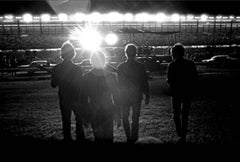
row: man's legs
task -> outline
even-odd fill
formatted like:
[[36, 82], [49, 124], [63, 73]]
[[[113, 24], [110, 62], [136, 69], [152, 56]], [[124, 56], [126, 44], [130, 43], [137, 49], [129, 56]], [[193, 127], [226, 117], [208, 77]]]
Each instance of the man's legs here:
[[103, 135], [103, 139], [105, 144], [112, 144], [113, 142], [113, 117], [109, 114], [110, 115], [105, 114], [105, 121], [103, 121], [102, 129], [103, 133], [102, 131]]
[[132, 132], [131, 136], [131, 140], [134, 142], [136, 142], [138, 139], [139, 123], [140, 110], [141, 106], [141, 101], [140, 103], [134, 104], [132, 107], [133, 111], [132, 116], [132, 129], [131, 133]]
[[178, 137], [181, 137], [182, 134], [181, 129], [182, 126], [181, 123], [180, 115], [181, 111], [181, 102], [179, 98], [180, 97], [177, 97], [173, 96], [172, 99], [172, 104], [174, 117], [173, 117], [176, 129], [176, 130]]
[[188, 119], [189, 113], [191, 102], [191, 100], [190, 99], [186, 99], [183, 101], [182, 114], [182, 133], [181, 137], [182, 135], [182, 140], [185, 141], [186, 139], [187, 130], [188, 124]]
[[81, 107], [77, 106], [76, 107], [75, 106], [73, 110], [76, 120], [76, 140], [79, 141], [84, 141], [85, 139], [84, 131], [83, 126], [83, 113], [81, 109]]
[[64, 140], [70, 141], [72, 140], [71, 133], [71, 109], [68, 107], [66, 107], [60, 104], [61, 114], [62, 120], [63, 134]]
[[122, 115], [123, 125], [127, 139], [127, 141], [129, 141], [131, 137], [130, 130], [129, 114], [130, 112], [130, 106], [126, 106], [126, 105], [122, 107]]

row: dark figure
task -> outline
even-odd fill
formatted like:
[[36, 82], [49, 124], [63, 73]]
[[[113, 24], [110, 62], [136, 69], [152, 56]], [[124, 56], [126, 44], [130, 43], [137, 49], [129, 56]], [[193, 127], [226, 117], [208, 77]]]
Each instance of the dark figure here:
[[[148, 104], [150, 96], [149, 92], [149, 88], [146, 71], [144, 64], [143, 64], [139, 62], [135, 59], [137, 50], [137, 47], [133, 44], [128, 44], [125, 48], [125, 52], [127, 59], [128, 60], [124, 62], [119, 65], [117, 69], [119, 85], [120, 95], [120, 103], [122, 106], [122, 114], [123, 124], [125, 131], [126, 136], [127, 138], [127, 142], [133, 143], [137, 141], [138, 137], [139, 121], [141, 102], [143, 98], [143, 94], [145, 94], [145, 104]], [[131, 107], [132, 109], [132, 123], [130, 127], [130, 125], [129, 118]]]
[[58, 87], [58, 91], [60, 107], [62, 119], [63, 129], [63, 133], [64, 139], [68, 141], [72, 141], [71, 132], [71, 118], [72, 110], [76, 118], [76, 137], [78, 141], [80, 141], [84, 140], [84, 131], [82, 125], [83, 106], [82, 108], [81, 105], [81, 100], [80, 95], [81, 91], [82, 73], [81, 68], [76, 65], [72, 62], [72, 60], [75, 55], [75, 49], [73, 45], [69, 42], [66, 42], [62, 45], [61, 50], [61, 56], [63, 60], [63, 62], [57, 65], [53, 68], [52, 73], [51, 86], [54, 88]]
[[168, 66], [167, 77], [167, 81], [169, 84], [170, 95], [172, 96], [172, 103], [174, 118], [174, 120], [176, 128], [177, 135], [180, 137], [179, 142], [185, 142], [186, 140], [188, 121], [189, 112], [193, 93], [195, 89], [198, 76], [196, 68], [193, 62], [185, 59], [183, 57], [185, 52], [184, 47], [182, 44], [178, 43], [172, 47], [171, 52], [171, 53], [173, 60]]
[[107, 69], [105, 62], [105, 54], [99, 51], [95, 51], [97, 52], [92, 53], [91, 60], [91, 64], [93, 65], [93, 69], [84, 75], [84, 93], [87, 100], [89, 104], [88, 108], [89, 116], [89, 120], [92, 127], [95, 138], [95, 142], [99, 143], [108, 144], [113, 143], [113, 123], [116, 114], [120, 121], [120, 112], [118, 106], [118, 95], [117, 79], [116, 75]]

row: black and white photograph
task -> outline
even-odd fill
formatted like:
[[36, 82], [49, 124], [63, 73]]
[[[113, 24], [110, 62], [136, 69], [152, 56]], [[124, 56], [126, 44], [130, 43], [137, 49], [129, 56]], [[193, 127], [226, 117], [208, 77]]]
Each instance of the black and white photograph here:
[[153, 146], [211, 145], [240, 144], [240, 103], [239, 99], [240, 85], [240, 5], [237, 0], [210, 0], [70, 0], [0, 0], [0, 144], [46, 146], [50, 144], [60, 146], [66, 145], [83, 146], [111, 145], [118, 146]]

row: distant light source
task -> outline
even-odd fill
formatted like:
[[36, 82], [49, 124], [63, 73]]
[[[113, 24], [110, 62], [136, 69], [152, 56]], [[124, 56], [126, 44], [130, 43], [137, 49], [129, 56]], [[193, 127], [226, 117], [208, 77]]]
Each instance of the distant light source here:
[[124, 15], [121, 14], [117, 12], [111, 12], [109, 13], [104, 15], [104, 21], [113, 22], [117, 22], [125, 20], [124, 19]]
[[192, 15], [187, 15], [187, 19], [189, 20], [193, 20], [194, 16]]
[[82, 13], [76, 13], [74, 16], [74, 20], [77, 21], [79, 21], [80, 22], [85, 20], [86, 19], [86, 15]]
[[27, 13], [23, 15], [23, 21], [28, 22], [32, 22], [33, 18], [33, 16], [31, 14]]
[[147, 13], [140, 13], [135, 15], [135, 20], [141, 22], [145, 22], [150, 21], [150, 15]]
[[134, 18], [133, 14], [129, 13], [126, 13], [124, 16], [124, 21], [129, 21], [127, 22], [132, 21], [134, 20]]
[[12, 15], [5, 15], [4, 18], [8, 20], [13, 20], [14, 18], [14, 16]]
[[172, 21], [179, 21], [180, 19], [180, 15], [175, 13], [175, 14], [172, 15], [171, 18]]
[[96, 12], [93, 13], [88, 16], [88, 21], [94, 22], [98, 22], [102, 21], [102, 15], [100, 13]]
[[202, 16], [201, 14], [200, 20], [203, 21], [207, 21], [208, 17], [207, 15], [203, 14]]
[[116, 34], [110, 33], [111, 34], [107, 34], [105, 38], [105, 41], [108, 43], [106, 44], [113, 45], [118, 41], [118, 38]]
[[48, 14], [42, 14], [41, 17], [41, 21], [48, 22], [46, 21], [50, 21], [50, 15]]
[[94, 28], [88, 27], [83, 28], [79, 27], [80, 28], [75, 28], [70, 34], [68, 39], [75, 40], [79, 41], [80, 45], [85, 49], [91, 51], [97, 50], [100, 46], [102, 42], [102, 37], [100, 33], [96, 30]]
[[58, 15], [58, 19], [61, 21], [67, 21], [68, 20], [68, 16], [66, 15], [67, 14], [61, 13]]
[[163, 13], [160, 13], [156, 14], [156, 21], [158, 22], [162, 22], [166, 20], [166, 15]]

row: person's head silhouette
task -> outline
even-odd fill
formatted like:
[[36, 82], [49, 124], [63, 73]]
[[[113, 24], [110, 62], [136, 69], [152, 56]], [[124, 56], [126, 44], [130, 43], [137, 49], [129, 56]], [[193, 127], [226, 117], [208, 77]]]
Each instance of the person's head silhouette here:
[[71, 42], [69, 41], [67, 41], [62, 44], [60, 53], [61, 57], [64, 61], [72, 60], [76, 53], [75, 48]]
[[134, 59], [136, 56], [137, 50], [137, 46], [131, 43], [129, 45], [128, 43], [125, 47], [125, 51], [124, 49], [125, 54], [128, 59]]
[[92, 66], [96, 69], [103, 69], [105, 67], [105, 63], [106, 61], [105, 54], [103, 52], [99, 51], [94, 51], [91, 55], [91, 59], [90, 59]]
[[183, 58], [185, 51], [183, 44], [179, 43], [178, 43], [174, 44], [174, 45], [171, 49], [171, 54], [173, 59], [176, 60]]

